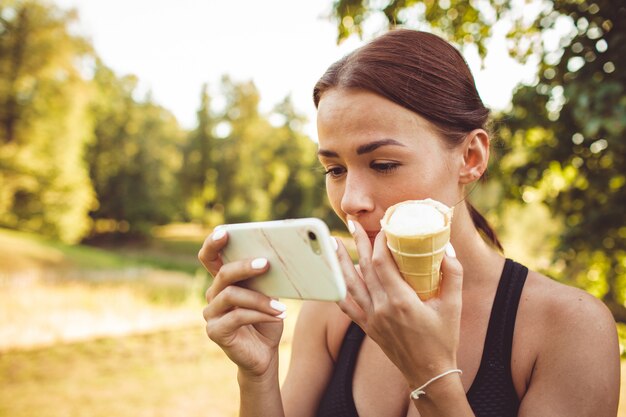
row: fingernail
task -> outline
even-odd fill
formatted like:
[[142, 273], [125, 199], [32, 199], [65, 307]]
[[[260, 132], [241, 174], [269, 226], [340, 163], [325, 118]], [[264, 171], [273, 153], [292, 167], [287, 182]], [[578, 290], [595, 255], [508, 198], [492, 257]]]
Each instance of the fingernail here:
[[339, 247], [337, 240], [337, 238], [332, 238], [332, 240], [333, 246], [335, 251], [337, 251]]
[[255, 258], [251, 263], [251, 267], [254, 269], [264, 269], [268, 262], [266, 258]]
[[283, 312], [275, 316], [276, 317], [280, 319], [285, 319], [286, 317], [286, 312]]
[[456, 253], [451, 243], [449, 242], [446, 246], [445, 251], [446, 255], [453, 258], [456, 258]]
[[348, 229], [351, 234], [355, 234], [354, 233], [356, 230], [354, 223], [352, 220], [348, 220]]
[[222, 229], [216, 229], [213, 233], [212, 239], [215, 241], [222, 239], [226, 234], [226, 231]]
[[287, 310], [287, 306], [281, 302], [280, 302], [276, 300], [271, 300], [270, 303], [270, 307], [275, 310], [282, 312], [284, 312]]

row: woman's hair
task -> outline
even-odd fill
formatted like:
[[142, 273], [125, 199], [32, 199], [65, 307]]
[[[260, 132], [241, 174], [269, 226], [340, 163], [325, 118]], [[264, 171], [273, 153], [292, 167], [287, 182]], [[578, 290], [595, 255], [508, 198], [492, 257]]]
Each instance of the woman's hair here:
[[[316, 108], [324, 92], [333, 88], [351, 88], [367, 90], [386, 98], [429, 120], [451, 147], [460, 145], [468, 133], [477, 128], [487, 129], [489, 111], [484, 105], [477, 91], [473, 77], [462, 55], [449, 43], [433, 34], [407, 29], [395, 29], [381, 36], [352, 52], [330, 66], [314, 87], [313, 97]], [[490, 243], [502, 250], [501, 245], [495, 233], [486, 220], [470, 203], [466, 201], [474, 225]]]

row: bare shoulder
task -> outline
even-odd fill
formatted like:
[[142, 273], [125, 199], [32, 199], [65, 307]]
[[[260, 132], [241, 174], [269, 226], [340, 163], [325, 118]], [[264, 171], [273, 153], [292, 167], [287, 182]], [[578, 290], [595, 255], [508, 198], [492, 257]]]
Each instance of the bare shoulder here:
[[330, 302], [312, 301], [305, 301], [302, 305], [299, 315], [297, 326], [308, 333], [312, 331], [316, 331], [323, 335], [323, 339], [327, 350], [333, 360], [336, 359], [342, 341], [350, 321], [350, 320], [335, 303]]
[[336, 303], [311, 301], [304, 301], [301, 307], [293, 336], [289, 369], [282, 387], [283, 404], [286, 416], [312, 416], [315, 411], [332, 372], [335, 358], [331, 346], [333, 334], [339, 322], [338, 317], [343, 314]]
[[582, 290], [552, 280], [536, 272], [530, 271], [522, 295], [518, 312], [519, 329], [517, 323], [514, 345], [531, 350], [524, 362], [526, 388], [519, 416], [546, 415], [615, 416], [619, 392], [619, 348], [615, 323], [608, 309], [601, 301]]
[[604, 358], [614, 360], [619, 358], [619, 347], [615, 322], [608, 308], [597, 298], [582, 290], [551, 279], [535, 271], [529, 271], [520, 301], [516, 322], [514, 341], [518, 353], [517, 357], [524, 359], [520, 362], [527, 384], [531, 375], [535, 374], [536, 368], [544, 358], [551, 357], [555, 360], [569, 361], [580, 360], [579, 356], [595, 357], [594, 361], [600, 361]]
[[534, 324], [554, 337], [569, 335], [573, 337], [585, 337], [602, 334], [611, 335], [616, 333], [615, 323], [609, 310], [599, 299], [580, 289], [556, 281], [534, 271], [529, 272], [520, 303], [520, 310], [533, 318]]
[[319, 301], [313, 301], [309, 300], [307, 301], [303, 301], [300, 312], [301, 316], [303, 314], [306, 316], [313, 316], [322, 315], [323, 317], [335, 315], [337, 311], [341, 311], [337, 305], [333, 302]]
[[326, 329], [334, 324], [334, 321], [340, 317], [345, 315], [335, 303], [319, 301], [303, 301], [298, 318], [298, 326], [314, 327], [318, 329], [322, 328]]

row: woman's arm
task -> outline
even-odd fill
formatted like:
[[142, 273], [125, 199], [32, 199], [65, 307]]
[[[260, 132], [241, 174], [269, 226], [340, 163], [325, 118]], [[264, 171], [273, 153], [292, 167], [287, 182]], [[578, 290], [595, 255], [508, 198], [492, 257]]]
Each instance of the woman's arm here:
[[227, 355], [238, 367], [238, 379], [241, 397], [240, 412], [241, 417], [268, 416], [283, 417], [283, 411], [278, 380], [278, 347], [283, 328], [284, 306], [258, 292], [236, 285], [241, 281], [264, 273], [270, 268], [266, 259], [251, 259], [222, 264], [221, 251], [227, 243], [228, 237], [225, 233], [215, 232], [205, 240], [198, 259], [215, 278], [206, 293], [207, 306], [203, 309], [203, 315], [206, 322], [206, 332], [210, 339], [220, 346]]
[[[329, 348], [329, 338], [335, 341], [338, 349], [349, 320], [339, 309], [336, 304], [327, 302], [305, 301], [302, 306], [294, 332], [290, 365], [288, 373], [282, 388], [283, 401], [286, 417], [313, 417], [318, 409], [319, 403], [332, 373], [334, 366], [334, 360]], [[332, 329], [328, 327], [332, 324]]]
[[527, 391], [520, 405], [519, 416], [543, 416], [616, 417], [619, 396], [620, 376], [619, 350], [615, 323], [608, 309], [596, 298], [580, 290], [551, 281], [547, 286], [546, 297], [532, 305], [544, 305], [537, 317], [543, 317], [536, 322], [541, 326], [540, 336], [543, 340], [536, 359]]
[[238, 382], [240, 390], [240, 407], [239, 416], [241, 417], [268, 416], [285, 417], [279, 385], [278, 368], [277, 363], [271, 367], [271, 371], [261, 377], [247, 374], [239, 369], [238, 376]]

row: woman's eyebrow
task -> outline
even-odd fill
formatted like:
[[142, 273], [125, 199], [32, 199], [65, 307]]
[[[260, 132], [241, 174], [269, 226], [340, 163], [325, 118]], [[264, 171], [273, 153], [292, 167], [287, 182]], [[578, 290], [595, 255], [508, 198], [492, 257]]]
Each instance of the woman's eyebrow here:
[[371, 152], [377, 149], [382, 146], [386, 146], [389, 145], [407, 147], [404, 144], [394, 139], [389, 138], [387, 139], [383, 139], [375, 141], [359, 146], [356, 151], [357, 155], [360, 155]]
[[[364, 144], [358, 147], [356, 151], [357, 155], [362, 155], [366, 153], [372, 152], [380, 147], [389, 145], [406, 147], [407, 146], [396, 140], [388, 138], [390, 139], [383, 139]], [[318, 149], [318, 156], [323, 156], [329, 158], [338, 158], [339, 154], [333, 151], [324, 149]]]
[[338, 153], [335, 152], [330, 150], [320, 149], [317, 151], [318, 156], [321, 156], [329, 158], [337, 158], [339, 157]]

